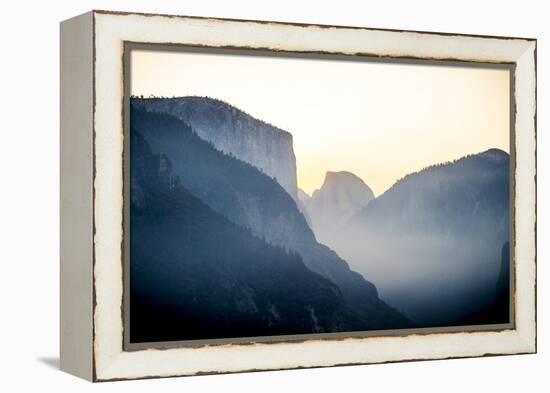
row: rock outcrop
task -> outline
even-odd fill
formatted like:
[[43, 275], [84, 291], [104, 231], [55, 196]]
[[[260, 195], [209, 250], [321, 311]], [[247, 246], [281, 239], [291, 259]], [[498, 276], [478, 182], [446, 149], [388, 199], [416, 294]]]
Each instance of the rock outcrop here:
[[297, 200], [296, 157], [294, 153], [292, 135], [288, 132], [257, 119], [237, 108], [220, 100], [204, 97], [189, 96], [177, 98], [132, 98], [132, 104], [136, 108], [143, 108], [148, 111], [169, 114], [183, 121], [192, 127], [199, 137], [211, 143], [218, 150], [235, 157], [254, 166], [267, 175], [276, 179], [279, 184], [291, 195], [293, 199]]
[[352, 173], [344, 171], [337, 172], [327, 171], [322, 187], [314, 192], [311, 198], [304, 198], [303, 202], [310, 217], [314, 231], [318, 240], [330, 246], [334, 237], [334, 233], [340, 231], [342, 226], [346, 224], [352, 217], [369, 203], [374, 197], [372, 190], [357, 176]]

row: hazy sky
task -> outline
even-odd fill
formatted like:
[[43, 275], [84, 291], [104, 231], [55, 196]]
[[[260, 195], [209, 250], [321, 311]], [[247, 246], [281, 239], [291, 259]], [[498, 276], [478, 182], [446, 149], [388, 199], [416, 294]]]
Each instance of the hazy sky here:
[[298, 186], [309, 193], [321, 186], [326, 171], [350, 171], [362, 178], [378, 196], [402, 176], [432, 164], [447, 161], [494, 147], [509, 151], [509, 70], [380, 63], [371, 62], [256, 56], [133, 50], [131, 60], [132, 64], [131, 87], [134, 95], [178, 96], [195, 95], [219, 98], [240, 108], [255, 117], [268, 122], [292, 133], [297, 161]]

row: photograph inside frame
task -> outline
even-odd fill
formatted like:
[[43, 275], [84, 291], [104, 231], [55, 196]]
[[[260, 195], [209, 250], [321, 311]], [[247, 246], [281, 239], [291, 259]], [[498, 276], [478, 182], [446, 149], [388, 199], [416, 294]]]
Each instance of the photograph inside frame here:
[[125, 49], [125, 185], [125, 320], [128, 345], [145, 345], [259, 338], [347, 336], [509, 328], [513, 325], [513, 261], [511, 257], [513, 152], [512, 69], [506, 65], [377, 59], [360, 56], [310, 55], [246, 50], [194, 48], [133, 44]]

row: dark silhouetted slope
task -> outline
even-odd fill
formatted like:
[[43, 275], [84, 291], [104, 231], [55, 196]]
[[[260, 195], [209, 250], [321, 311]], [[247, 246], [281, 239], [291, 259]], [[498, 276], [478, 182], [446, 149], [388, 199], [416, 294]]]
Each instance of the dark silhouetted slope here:
[[[348, 314], [354, 316], [356, 330], [410, 327], [410, 322], [378, 298], [376, 288], [357, 273], [350, 270], [346, 262], [328, 248], [318, 243], [293, 199], [274, 179], [262, 173], [253, 166], [215, 149], [213, 145], [202, 139], [185, 123], [171, 115], [149, 112], [140, 107], [132, 106], [131, 123], [134, 128], [143, 134], [155, 155], [165, 155], [170, 162], [173, 174], [178, 177], [181, 185], [210, 208], [237, 226], [249, 230], [254, 236], [299, 256], [308, 269], [330, 280], [337, 285], [343, 296]], [[139, 204], [139, 196], [135, 203]]]
[[178, 178], [172, 173], [170, 161], [163, 155], [153, 155], [144, 139], [135, 130], [132, 134], [131, 248], [131, 342], [141, 342], [326, 332], [360, 328], [359, 322], [346, 308], [341, 292], [336, 285], [306, 268], [299, 255], [271, 245], [252, 235], [251, 231], [237, 226], [207, 206], [182, 187]]

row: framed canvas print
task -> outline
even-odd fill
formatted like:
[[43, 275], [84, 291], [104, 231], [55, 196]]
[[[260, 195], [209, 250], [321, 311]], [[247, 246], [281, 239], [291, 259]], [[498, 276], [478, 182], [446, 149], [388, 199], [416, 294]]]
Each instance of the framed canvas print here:
[[93, 11], [61, 23], [61, 369], [87, 379], [97, 381], [513, 354], [536, 352], [536, 39], [496, 37], [175, 16]]

